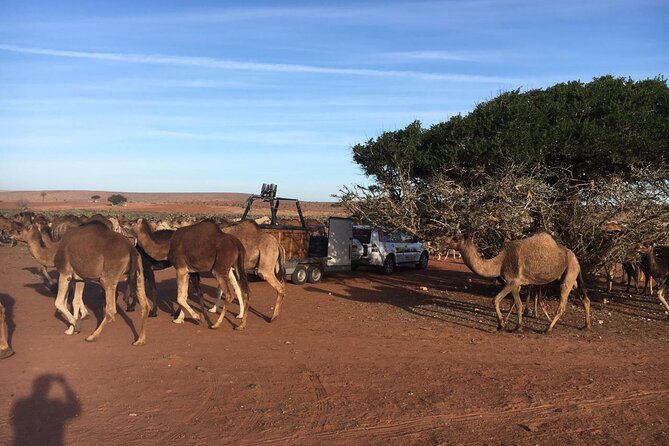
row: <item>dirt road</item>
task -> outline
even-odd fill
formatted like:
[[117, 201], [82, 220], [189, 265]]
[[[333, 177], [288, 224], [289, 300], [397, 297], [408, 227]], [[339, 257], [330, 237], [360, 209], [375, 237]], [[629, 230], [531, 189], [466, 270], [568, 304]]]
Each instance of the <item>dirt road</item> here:
[[[8, 308], [11, 343], [17, 355], [0, 362], [0, 444], [134, 445], [157, 444], [201, 445], [210, 444], [352, 444], [363, 445], [446, 444], [592, 445], [669, 444], [669, 321], [654, 298], [614, 294], [606, 306], [594, 295], [592, 332], [581, 331], [583, 311], [575, 300], [551, 336], [537, 333], [547, 322], [528, 317], [529, 330], [522, 334], [498, 333], [490, 299], [498, 288], [494, 283], [476, 278], [459, 262], [432, 262], [428, 270], [401, 269], [389, 278], [370, 270], [328, 276], [319, 285], [289, 286], [281, 318], [268, 324], [275, 296], [265, 282], [251, 282], [251, 312], [246, 331], [235, 331], [233, 316], [217, 332], [197, 323], [172, 324], [165, 305], [148, 326], [148, 345], [131, 347], [139, 314], [122, 312], [94, 344], [83, 339], [95, 327], [95, 318], [84, 321], [82, 335], [65, 336], [66, 325], [54, 315], [53, 298], [35, 275], [36, 266], [25, 247], [0, 247], [0, 301]], [[157, 273], [159, 295], [174, 300], [175, 278], [172, 270]], [[101, 317], [102, 291], [97, 284], [86, 285], [85, 302]], [[214, 279], [204, 278], [205, 290], [212, 296]]]

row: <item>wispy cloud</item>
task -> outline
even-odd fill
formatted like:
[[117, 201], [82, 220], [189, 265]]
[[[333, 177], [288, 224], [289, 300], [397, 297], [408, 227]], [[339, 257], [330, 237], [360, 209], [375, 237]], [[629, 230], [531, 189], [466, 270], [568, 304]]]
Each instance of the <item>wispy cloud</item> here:
[[0, 50], [15, 53], [58, 57], [140, 64], [183, 66], [191, 66], [216, 69], [259, 72], [294, 73], [395, 78], [404, 77], [432, 81], [470, 82], [483, 83], [511, 83], [513, 79], [491, 76], [449, 73], [433, 73], [412, 71], [325, 67], [309, 65], [273, 63], [247, 62], [219, 58], [166, 55], [78, 51], [19, 46], [6, 44], [0, 44]]
[[391, 58], [396, 61], [449, 61], [472, 62], [487, 62], [506, 58], [510, 55], [506, 54], [489, 52], [471, 52], [449, 51], [437, 51], [424, 50], [420, 51], [389, 52], [382, 55], [385, 58]]

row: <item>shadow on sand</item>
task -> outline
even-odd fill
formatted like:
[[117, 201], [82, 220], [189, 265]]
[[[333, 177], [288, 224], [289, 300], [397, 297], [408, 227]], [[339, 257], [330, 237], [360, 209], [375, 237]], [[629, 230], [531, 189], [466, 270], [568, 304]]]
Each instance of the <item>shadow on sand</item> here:
[[[14, 432], [14, 446], [49, 445], [57, 446], [65, 444], [64, 438], [66, 426], [69, 420], [81, 415], [81, 405], [78, 398], [62, 375], [44, 374], [35, 378], [31, 395], [19, 400], [12, 406], [10, 417]], [[58, 392], [63, 394], [63, 399], [50, 394]]]

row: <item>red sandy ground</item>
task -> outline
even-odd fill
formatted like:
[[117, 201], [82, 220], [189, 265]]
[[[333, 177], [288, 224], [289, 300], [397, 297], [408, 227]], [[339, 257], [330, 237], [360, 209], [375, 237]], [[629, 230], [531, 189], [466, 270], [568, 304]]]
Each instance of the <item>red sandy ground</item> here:
[[[669, 444], [669, 398], [668, 354], [669, 322], [655, 299], [615, 292], [606, 306], [594, 292], [592, 332], [581, 331], [584, 310], [574, 301], [551, 336], [537, 333], [547, 322], [530, 318], [525, 334], [497, 332], [491, 300], [499, 286], [473, 276], [461, 263], [432, 261], [428, 270], [402, 269], [389, 278], [371, 270], [329, 275], [321, 283], [299, 287], [289, 284], [281, 317], [270, 325], [267, 321], [276, 296], [265, 282], [251, 282], [251, 310], [246, 331], [233, 331], [233, 317], [216, 332], [196, 323], [173, 324], [163, 304], [157, 318], [149, 320], [147, 346], [131, 347], [139, 313], [125, 314], [121, 305], [115, 322], [107, 326], [97, 343], [86, 343], [83, 338], [95, 328], [95, 317], [84, 321], [82, 335], [64, 336], [65, 324], [54, 315], [53, 298], [35, 275], [35, 263], [24, 246], [0, 248], [0, 299], [8, 309], [11, 343], [17, 355], [0, 362], [0, 444], [137, 445], [281, 444], [286, 445], [385, 445], [426, 444], [555, 445], [578, 444], [598, 445]], [[172, 270], [157, 273], [159, 296], [173, 301], [176, 281]], [[86, 286], [85, 302], [101, 318], [102, 288], [95, 284]], [[213, 278], [204, 278], [206, 293], [213, 294]], [[74, 395], [66, 399], [65, 387]]]
[[[654, 298], [614, 293], [608, 306], [593, 292], [593, 332], [582, 332], [583, 310], [573, 304], [550, 337], [537, 333], [547, 322], [528, 317], [526, 334], [498, 333], [490, 299], [499, 288], [493, 283], [475, 278], [460, 262], [432, 262], [427, 272], [404, 268], [390, 278], [369, 270], [328, 276], [322, 283], [300, 287], [289, 284], [282, 316], [271, 325], [266, 321], [274, 303], [274, 292], [263, 282], [252, 282], [252, 310], [246, 332], [233, 331], [234, 319], [215, 332], [201, 324], [172, 325], [165, 305], [148, 326], [148, 346], [130, 347], [138, 314], [120, 311], [115, 323], [108, 326], [97, 343], [87, 344], [82, 339], [97, 324], [92, 318], [83, 322], [83, 333], [69, 338], [62, 333], [66, 326], [53, 312], [53, 298], [35, 275], [35, 263], [24, 247], [0, 247], [0, 301], [8, 308], [11, 343], [18, 354], [0, 363], [0, 444], [168, 444], [386, 444], [669, 444], [667, 354], [669, 322]], [[121, 212], [140, 212], [240, 214], [246, 194], [125, 194], [130, 200], [128, 208], [113, 208]], [[39, 192], [0, 192], [0, 209], [13, 209], [17, 199], [28, 199], [31, 211], [112, 210], [106, 203], [91, 203], [88, 199], [95, 191], [49, 191], [43, 201]], [[170, 301], [176, 296], [174, 273], [169, 270], [157, 273], [159, 295]], [[341, 215], [342, 211], [328, 203], [302, 203], [308, 216]], [[101, 318], [102, 293], [98, 284], [86, 286], [85, 301]], [[213, 294], [214, 280], [205, 277], [206, 292]]]

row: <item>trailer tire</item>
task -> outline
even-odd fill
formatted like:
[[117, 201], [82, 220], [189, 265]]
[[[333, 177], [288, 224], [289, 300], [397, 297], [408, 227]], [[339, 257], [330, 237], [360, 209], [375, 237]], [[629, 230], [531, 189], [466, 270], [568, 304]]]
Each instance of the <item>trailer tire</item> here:
[[309, 267], [307, 271], [307, 281], [310, 283], [316, 283], [321, 281], [323, 275], [323, 271], [320, 266], [316, 265]]
[[306, 268], [302, 265], [297, 265], [291, 275], [291, 282], [296, 285], [303, 285], [307, 280], [307, 272]]

